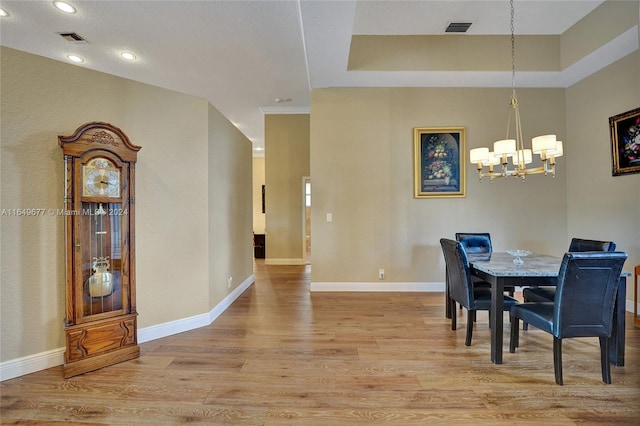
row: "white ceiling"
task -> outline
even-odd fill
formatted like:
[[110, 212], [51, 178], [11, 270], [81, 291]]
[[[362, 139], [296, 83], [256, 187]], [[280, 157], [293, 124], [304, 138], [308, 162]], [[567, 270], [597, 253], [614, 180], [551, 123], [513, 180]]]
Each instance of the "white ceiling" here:
[[[315, 88], [349, 86], [372, 87], [469, 87], [473, 86], [510, 87], [511, 72], [420, 72], [346, 71], [352, 35], [379, 35], [442, 34], [448, 22], [473, 22], [468, 34], [509, 34], [509, 1], [462, 1], [339, 0], [331, 1], [289, 0], [239, 1], [226, 0], [120, 1], [69, 1], [78, 11], [74, 14], [65, 14], [53, 7], [52, 1], [0, 1], [0, 6], [10, 14], [0, 20], [0, 43], [5, 46], [62, 61], [72, 52], [86, 59], [80, 66], [204, 98], [217, 108], [253, 142], [254, 150], [264, 147], [264, 113], [309, 112], [310, 90]], [[561, 34], [599, 5], [603, 1], [515, 0], [516, 34]], [[635, 47], [619, 47], [623, 40], [561, 72], [524, 73], [518, 77], [519, 86], [540, 87], [565, 87], [626, 54], [625, 50], [637, 48], [637, 38]], [[87, 39], [86, 45], [68, 42], [60, 36], [60, 32], [74, 32]], [[123, 50], [133, 51], [139, 58], [134, 62], [123, 61], [118, 55]], [[276, 98], [292, 100], [278, 103]]]

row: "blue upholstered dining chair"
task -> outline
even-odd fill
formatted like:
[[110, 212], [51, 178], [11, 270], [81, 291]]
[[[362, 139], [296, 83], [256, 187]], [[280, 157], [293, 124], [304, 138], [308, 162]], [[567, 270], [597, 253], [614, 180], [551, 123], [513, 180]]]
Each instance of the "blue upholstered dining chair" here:
[[[611, 252], [615, 251], [616, 245], [613, 241], [602, 241], [573, 238], [571, 241], [568, 252]], [[526, 287], [523, 291], [523, 296], [524, 302], [553, 302], [555, 297], [556, 289], [555, 287], [539, 286], [541, 287]], [[526, 330], [527, 326], [525, 321], [522, 327]]]
[[[490, 258], [492, 251], [492, 245], [489, 233], [455, 233], [456, 241], [460, 242], [463, 248], [467, 254], [488, 259]], [[490, 284], [473, 275], [472, 280], [474, 286], [479, 287], [490, 288]], [[462, 309], [462, 304], [459, 308]]]
[[627, 254], [620, 252], [576, 252], [565, 254], [560, 267], [554, 302], [531, 302], [513, 305], [510, 310], [511, 327], [510, 344], [510, 352], [514, 353], [519, 344], [519, 336], [518, 323], [520, 319], [548, 333], [552, 334], [555, 380], [558, 385], [563, 385], [562, 368], [562, 340], [566, 338], [583, 337], [599, 337], [601, 360], [602, 379], [606, 384], [611, 384], [609, 338], [612, 334], [614, 306], [620, 276]]
[[576, 238], [572, 238], [568, 252], [584, 252], [595, 251], [614, 252], [616, 248], [616, 244], [611, 241], [604, 241], [592, 240]]
[[[490, 233], [459, 233], [455, 233], [456, 240], [460, 242], [468, 255], [472, 255], [476, 258], [489, 260], [493, 251]], [[472, 275], [472, 280], [476, 286], [485, 287], [490, 287], [490, 284]], [[506, 286], [505, 291], [511, 296], [513, 296], [516, 288], [512, 286]]]
[[[471, 279], [470, 268], [466, 252], [459, 241], [442, 238], [440, 242], [445, 260], [449, 289], [451, 308], [451, 329], [456, 331], [457, 325], [457, 321], [454, 306], [456, 301], [467, 310], [467, 327], [465, 343], [468, 347], [471, 343], [473, 331], [473, 325], [477, 310], [486, 310], [492, 315], [490, 311], [491, 301], [491, 289], [474, 286]], [[504, 294], [504, 311], [508, 311], [512, 305], [519, 303], [516, 299]]]
[[487, 260], [489, 259], [492, 252], [492, 245], [490, 235], [489, 233], [456, 233], [455, 236], [456, 240], [460, 242], [467, 254], [472, 254], [476, 256], [480, 256], [485, 255]]

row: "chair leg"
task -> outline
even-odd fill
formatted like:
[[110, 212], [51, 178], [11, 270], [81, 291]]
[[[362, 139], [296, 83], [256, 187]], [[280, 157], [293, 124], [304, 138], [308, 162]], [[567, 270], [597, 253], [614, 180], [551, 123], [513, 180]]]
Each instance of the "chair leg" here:
[[515, 353], [516, 349], [519, 345], [519, 318], [510, 316], [511, 321], [510, 344], [509, 349], [510, 353]]
[[[527, 322], [523, 320], [523, 330], [526, 331], [528, 330], [528, 324]], [[525, 304], [527, 301], [526, 297], [523, 301], [524, 301]]]
[[467, 314], [467, 328], [466, 332], [465, 345], [470, 347], [472, 338], [473, 330], [473, 326], [475, 319], [475, 310], [469, 310]]
[[555, 380], [557, 385], [563, 385], [562, 362], [562, 340], [554, 336], [553, 344], [554, 366]]
[[451, 330], [456, 330], [457, 328], [457, 317], [456, 302], [452, 300], [451, 301]]
[[604, 383], [611, 384], [611, 376], [609, 350], [609, 340], [606, 336], [604, 337], [600, 336], [601, 362], [602, 378]]

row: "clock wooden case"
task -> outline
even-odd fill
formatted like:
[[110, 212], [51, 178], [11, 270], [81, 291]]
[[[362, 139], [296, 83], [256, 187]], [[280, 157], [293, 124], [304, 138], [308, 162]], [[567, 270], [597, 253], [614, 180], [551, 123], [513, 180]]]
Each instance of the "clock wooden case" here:
[[64, 153], [65, 173], [65, 229], [66, 297], [64, 378], [67, 378], [138, 357], [140, 351], [137, 342], [137, 323], [135, 278], [135, 165], [140, 147], [132, 144], [120, 129], [108, 123], [92, 122], [80, 126], [71, 136], [59, 136], [59, 143]]

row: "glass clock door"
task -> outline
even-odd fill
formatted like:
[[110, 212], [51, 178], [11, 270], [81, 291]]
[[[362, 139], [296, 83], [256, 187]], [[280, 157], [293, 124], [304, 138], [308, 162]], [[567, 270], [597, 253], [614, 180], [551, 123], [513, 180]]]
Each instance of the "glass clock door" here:
[[81, 240], [85, 242], [82, 249], [82, 291], [77, 293], [82, 296], [82, 308], [81, 317], [107, 316], [111, 313], [118, 314], [123, 310], [123, 296], [122, 217], [124, 213], [121, 203], [82, 202], [81, 220], [83, 224], [80, 228], [82, 233]]

